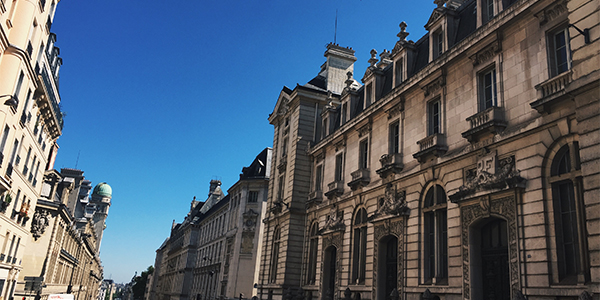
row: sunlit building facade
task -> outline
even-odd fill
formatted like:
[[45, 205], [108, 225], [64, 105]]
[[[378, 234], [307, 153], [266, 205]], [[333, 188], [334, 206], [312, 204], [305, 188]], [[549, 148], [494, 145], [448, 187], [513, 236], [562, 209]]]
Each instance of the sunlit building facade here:
[[261, 299], [533, 299], [596, 299], [600, 293], [600, 174], [598, 168], [600, 152], [600, 40], [598, 0], [437, 0], [429, 20], [422, 20], [428, 33], [415, 42], [407, 39], [410, 26], [403, 22], [391, 51], [371, 51], [370, 65], [357, 83], [354, 79], [354, 50], [332, 44], [328, 45], [319, 75], [304, 85], [282, 89], [269, 121], [274, 127], [273, 158], [258, 288]]
[[56, 142], [62, 131], [63, 120], [59, 105], [60, 101], [58, 89], [59, 70], [62, 63], [58, 50], [55, 46], [56, 36], [50, 32], [55, 10], [58, 0], [36, 1], [18, 0], [0, 1], [0, 248], [0, 299], [12, 299], [23, 265], [23, 255], [28, 248], [33, 215], [40, 192], [45, 170], [52, 168], [57, 147]]
[[208, 198], [203, 202], [192, 200], [190, 211], [182, 223], [174, 223], [169, 238], [156, 250], [155, 270], [149, 292], [149, 300], [196, 300], [229, 299], [242, 297], [250, 298], [257, 293], [253, 286], [257, 280], [258, 260], [262, 236], [264, 231], [261, 220], [264, 213], [267, 196], [268, 180], [272, 149], [266, 147], [248, 167], [243, 168], [238, 182], [228, 189], [227, 195], [222, 191], [220, 180], [211, 180]]
[[30, 230], [32, 239], [27, 242], [29, 246], [23, 257], [22, 270], [15, 291], [15, 297], [26, 300], [45, 299], [51, 294], [72, 294], [76, 299], [97, 300], [103, 278], [103, 269], [99, 254], [102, 236], [112, 197], [112, 188], [102, 181], [93, 188], [91, 182], [84, 177], [83, 171], [76, 169], [60, 169], [62, 171], [50, 170], [45, 173], [42, 191], [34, 213]]

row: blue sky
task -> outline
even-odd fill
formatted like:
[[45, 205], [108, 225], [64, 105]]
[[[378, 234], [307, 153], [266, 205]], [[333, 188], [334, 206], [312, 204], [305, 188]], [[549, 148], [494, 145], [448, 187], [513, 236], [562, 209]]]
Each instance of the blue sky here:
[[105, 269], [104, 277], [127, 283], [136, 271], [141, 272], [154, 263], [155, 251], [169, 234], [173, 219], [180, 223], [189, 209], [192, 198], [206, 199], [210, 179], [221, 179], [225, 190], [235, 183], [243, 166], [247, 166], [262, 149], [272, 146], [273, 130], [267, 119], [283, 86], [293, 87], [305, 83], [316, 76], [325, 59], [323, 55], [327, 43], [333, 42], [336, 11], [338, 11], [337, 44], [356, 49], [355, 79], [360, 80], [368, 64], [370, 50], [392, 49], [397, 40], [398, 24], [404, 20], [408, 25], [409, 39], [418, 40], [425, 32], [424, 26], [435, 5], [430, 1], [309, 0], [305, 1], [263, 0], [238, 1], [228, 0], [189, 0], [185, 1], [125, 0], [84, 1], [64, 0], [58, 4], [52, 31], [56, 33], [63, 60], [60, 76], [60, 91], [63, 111], [67, 114], [55, 168], [80, 168], [94, 186], [104, 180], [113, 187], [113, 197], [101, 249], [101, 256]]

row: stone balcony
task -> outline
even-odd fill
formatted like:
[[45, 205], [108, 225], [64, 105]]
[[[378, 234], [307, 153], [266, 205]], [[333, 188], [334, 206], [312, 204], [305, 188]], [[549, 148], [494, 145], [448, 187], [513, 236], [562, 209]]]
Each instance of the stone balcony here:
[[348, 183], [348, 186], [353, 190], [364, 187], [365, 186], [370, 182], [370, 170], [367, 168], [361, 168], [351, 173], [352, 180]]
[[535, 109], [540, 113], [545, 112], [549, 112], [551, 106], [558, 101], [568, 98], [569, 96], [566, 90], [568, 86], [572, 80], [572, 71], [568, 70], [543, 82], [539, 84], [535, 87], [537, 91], [538, 100], [531, 103], [530, 102], [530, 106]]
[[328, 184], [328, 190], [325, 194], [325, 196], [329, 198], [327, 199], [332, 199], [337, 196], [341, 196], [343, 194], [344, 190], [344, 186], [343, 181], [339, 180], [341, 181], [335, 181]]
[[421, 163], [425, 161], [428, 156], [433, 155], [437, 157], [440, 157], [445, 154], [448, 149], [446, 144], [446, 140], [445, 135], [440, 133], [436, 133], [425, 138], [417, 142], [421, 150], [416, 153], [412, 156]]
[[44, 68], [38, 78], [38, 86], [39, 86], [34, 95], [37, 105], [52, 139], [56, 139], [61, 135], [63, 127], [63, 115], [60, 108], [57, 94], [54, 91], [52, 84], [52, 80], [45, 68]]
[[491, 133], [492, 134], [499, 133], [505, 129], [508, 123], [505, 121], [503, 108], [499, 107], [491, 107], [470, 117], [466, 119], [470, 124], [470, 129], [462, 133], [462, 136], [470, 142], [477, 142], [481, 136]]
[[381, 168], [375, 171], [383, 178], [392, 173], [397, 174], [401, 172], [403, 168], [402, 155], [401, 153], [394, 153], [390, 154], [383, 154], [379, 160], [381, 164]]

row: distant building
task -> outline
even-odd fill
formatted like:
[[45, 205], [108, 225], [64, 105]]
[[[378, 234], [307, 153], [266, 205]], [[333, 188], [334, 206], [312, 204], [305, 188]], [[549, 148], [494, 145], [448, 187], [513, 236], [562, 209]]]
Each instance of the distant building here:
[[83, 171], [74, 169], [61, 169], [61, 171], [51, 170], [46, 172], [41, 195], [37, 202], [31, 229], [31, 240], [27, 241], [30, 246], [24, 255], [21, 276], [16, 287], [15, 296], [33, 300], [37, 296], [43, 300], [50, 294], [69, 293], [82, 300], [94, 300], [98, 298], [99, 289], [103, 279], [103, 269], [99, 255], [101, 238], [112, 196], [112, 188], [104, 182], [97, 184], [90, 196], [91, 182], [84, 177]]
[[598, 0], [437, 0], [429, 20], [422, 20], [428, 33], [415, 42], [408, 40], [407, 23], [400, 23], [399, 39], [390, 44], [393, 51], [371, 51], [370, 65], [361, 77], [362, 86], [353, 79], [354, 50], [329, 43], [325, 53], [326, 61], [318, 75], [304, 85], [282, 89], [269, 120], [274, 127], [273, 158], [258, 288], [260, 299], [372, 299], [446, 299], [516, 299], [543, 300], [600, 299], [600, 171], [600, 18]]
[[262, 236], [263, 228], [261, 221], [267, 194], [269, 167], [270, 169], [271, 148], [266, 148], [255, 159], [249, 167], [243, 168], [238, 182], [228, 190], [229, 194], [225, 196], [220, 186], [221, 182], [215, 179], [210, 182], [209, 196], [205, 202], [192, 201], [190, 211], [181, 224], [174, 223], [170, 237], [158, 248], [155, 264], [155, 269], [148, 300], [199, 300], [224, 298], [238, 298], [241, 293], [246, 298], [252, 297], [257, 267], [257, 254]]
[[38, 1], [13, 0], [0, 2], [0, 245], [0, 299], [12, 299], [23, 265], [23, 254], [29, 248], [30, 228], [37, 201], [40, 196], [41, 184], [45, 169], [52, 168], [58, 147], [56, 142], [63, 130], [63, 116], [60, 109], [59, 72], [62, 60], [59, 56], [59, 49], [55, 47], [56, 35], [50, 32], [58, 0]]
[[97, 300], [113, 300], [113, 297], [116, 292], [116, 286], [113, 280], [111, 279], [104, 279], [101, 284], [98, 295]]

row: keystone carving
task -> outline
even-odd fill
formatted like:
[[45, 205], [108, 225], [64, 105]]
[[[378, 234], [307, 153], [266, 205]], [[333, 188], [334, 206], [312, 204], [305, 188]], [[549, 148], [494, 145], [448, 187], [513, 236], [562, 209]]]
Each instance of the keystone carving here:
[[386, 186], [385, 195], [379, 201], [379, 206], [376, 212], [371, 215], [368, 219], [370, 222], [384, 216], [390, 216], [409, 215], [410, 211], [407, 205], [405, 198], [406, 192], [404, 191], [397, 191], [394, 185], [390, 183]]

